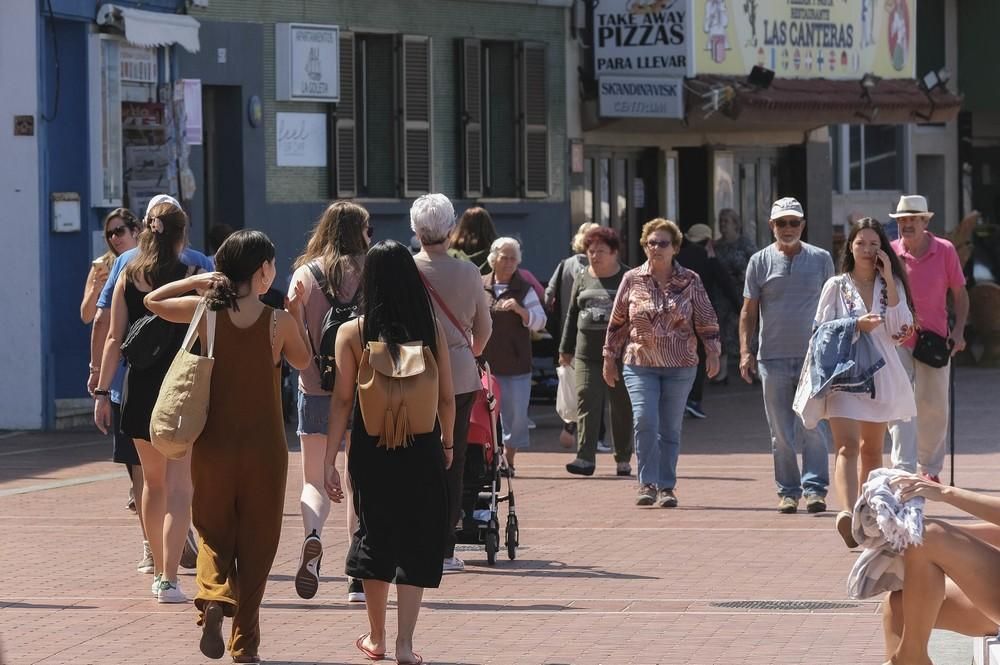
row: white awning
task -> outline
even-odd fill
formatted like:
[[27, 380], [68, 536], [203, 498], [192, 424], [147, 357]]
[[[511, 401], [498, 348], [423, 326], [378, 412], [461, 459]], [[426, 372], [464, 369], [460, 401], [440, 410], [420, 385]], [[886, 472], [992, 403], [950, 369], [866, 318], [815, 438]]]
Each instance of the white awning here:
[[114, 26], [122, 30], [127, 41], [137, 46], [150, 47], [179, 44], [191, 53], [196, 53], [200, 50], [199, 31], [200, 24], [195, 18], [188, 15], [163, 13], [141, 10], [110, 4], [103, 4], [99, 9], [96, 20], [97, 24]]

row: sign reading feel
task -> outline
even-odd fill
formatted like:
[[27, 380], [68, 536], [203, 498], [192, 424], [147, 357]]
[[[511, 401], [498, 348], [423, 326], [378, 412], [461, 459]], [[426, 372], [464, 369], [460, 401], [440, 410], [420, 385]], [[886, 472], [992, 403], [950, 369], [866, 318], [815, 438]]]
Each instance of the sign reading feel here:
[[688, 71], [690, 56], [690, 19], [689, 2], [685, 0], [597, 0], [593, 12], [595, 74], [636, 75], [684, 76]]

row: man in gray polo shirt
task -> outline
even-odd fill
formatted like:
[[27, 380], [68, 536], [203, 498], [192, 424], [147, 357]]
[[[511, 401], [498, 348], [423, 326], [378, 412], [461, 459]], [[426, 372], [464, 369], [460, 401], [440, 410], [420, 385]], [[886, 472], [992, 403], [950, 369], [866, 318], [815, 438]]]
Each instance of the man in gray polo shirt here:
[[[751, 256], [747, 269], [743, 304], [740, 316], [740, 372], [745, 381], [751, 383], [756, 372], [762, 380], [765, 411], [771, 433], [777, 491], [780, 498], [778, 511], [785, 514], [796, 513], [800, 498], [805, 494], [807, 512], [814, 513], [826, 511], [825, 498], [829, 482], [828, 459], [829, 432], [825, 420], [816, 430], [807, 430], [792, 409], [793, 400], [811, 335], [818, 301], [824, 284], [835, 273], [830, 253], [800, 240], [806, 222], [801, 204], [793, 197], [778, 199], [772, 206], [769, 225], [776, 241]], [[755, 358], [751, 350], [753, 336], [760, 323], [759, 352]], [[802, 450], [803, 464], [800, 473], [796, 450]]]

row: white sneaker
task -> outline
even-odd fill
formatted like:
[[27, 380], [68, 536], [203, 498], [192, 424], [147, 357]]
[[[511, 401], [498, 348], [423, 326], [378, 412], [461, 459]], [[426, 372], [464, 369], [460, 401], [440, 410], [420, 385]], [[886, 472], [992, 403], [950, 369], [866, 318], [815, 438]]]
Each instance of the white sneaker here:
[[157, 597], [158, 595], [160, 584], [162, 578], [162, 574], [156, 574], [151, 585], [150, 591], [153, 596]]
[[137, 572], [141, 573], [150, 574], [154, 573], [154, 563], [150, 547], [148, 541], [143, 541], [143, 557], [137, 565]]
[[454, 556], [453, 557], [444, 559], [443, 562], [443, 572], [447, 573], [452, 572], [463, 572], [465, 569], [464, 561]]
[[613, 451], [613, 447], [605, 442], [599, 440], [597, 444], [597, 452], [607, 453]]
[[171, 603], [185, 603], [188, 599], [179, 587], [179, 582], [172, 583], [167, 580], [161, 580], [157, 596], [158, 602], [162, 604]]

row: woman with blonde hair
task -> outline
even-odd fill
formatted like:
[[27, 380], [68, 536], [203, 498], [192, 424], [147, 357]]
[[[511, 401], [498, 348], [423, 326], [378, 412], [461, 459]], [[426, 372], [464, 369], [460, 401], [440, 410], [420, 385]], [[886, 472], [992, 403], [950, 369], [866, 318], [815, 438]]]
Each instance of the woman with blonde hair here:
[[[324, 469], [331, 398], [330, 377], [321, 377], [319, 356], [324, 322], [328, 312], [345, 320], [353, 315], [365, 259], [374, 230], [366, 208], [349, 201], [335, 201], [329, 205], [317, 223], [303, 253], [295, 262], [288, 295], [291, 299], [298, 288], [303, 290], [301, 313], [314, 361], [299, 373], [298, 416], [297, 432], [301, 443], [303, 486], [300, 502], [305, 538], [301, 549], [300, 564], [295, 579], [296, 591], [301, 598], [313, 598], [319, 586], [319, 568], [323, 553], [322, 531], [330, 510], [330, 501], [324, 489]], [[350, 580], [347, 599], [351, 602], [364, 602], [364, 593], [360, 580]], [[349, 535], [358, 527], [352, 501], [347, 501]], [[345, 439], [349, 450], [351, 433], [348, 427]]]
[[[623, 375], [634, 414], [634, 435], [640, 485], [635, 505], [671, 508], [679, 505], [675, 490], [683, 419], [687, 398], [697, 373], [699, 338], [706, 349], [706, 372], [709, 378], [715, 376], [719, 369], [720, 343], [717, 319], [699, 275], [676, 262], [675, 255], [682, 242], [682, 233], [674, 222], [658, 218], [645, 223], [640, 240], [648, 260], [644, 264], [625, 273], [615, 299], [604, 345], [603, 376], [609, 387], [614, 388]], [[624, 369], [619, 371], [619, 358], [624, 362]]]
[[[168, 460], [150, 444], [150, 417], [164, 377], [182, 341], [183, 327], [170, 323], [171, 334], [149, 366], [141, 367], [130, 364], [126, 376], [120, 430], [134, 441], [141, 463], [144, 489], [141, 500], [142, 519], [151, 551], [155, 576], [151, 590], [160, 603], [179, 603], [188, 600], [178, 586], [177, 572], [190, 523], [191, 491], [190, 454], [178, 460]], [[180, 257], [187, 241], [188, 217], [171, 198], [151, 206], [145, 221], [145, 227], [139, 237], [138, 253], [122, 272], [114, 288], [111, 307], [111, 324], [105, 345], [95, 395], [95, 424], [106, 435], [111, 425], [110, 387], [122, 355], [121, 346], [127, 332], [141, 319], [151, 314], [143, 301], [146, 294], [166, 284], [183, 279], [197, 270], [184, 265]]]
[[136, 246], [140, 227], [139, 219], [127, 208], [115, 208], [104, 219], [104, 236], [108, 251], [94, 261], [88, 274], [83, 298], [80, 309], [81, 319], [84, 324], [90, 324], [96, 316], [98, 299], [110, 272], [114, 259], [124, 252]]

